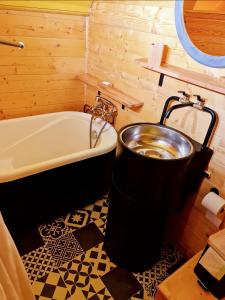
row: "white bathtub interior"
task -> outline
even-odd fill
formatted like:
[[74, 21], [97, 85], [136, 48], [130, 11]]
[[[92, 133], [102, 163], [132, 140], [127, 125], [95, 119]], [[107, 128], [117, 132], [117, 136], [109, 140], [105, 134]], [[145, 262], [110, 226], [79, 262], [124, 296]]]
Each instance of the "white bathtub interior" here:
[[[9, 181], [65, 164], [81, 160], [108, 152], [116, 146], [117, 135], [114, 128], [108, 124], [104, 130], [95, 149], [89, 149], [89, 133], [90, 115], [84, 113], [74, 112], [62, 112], [15, 119], [0, 122], [0, 133], [2, 137], [0, 143], [0, 182]], [[93, 130], [99, 131], [102, 125], [102, 121], [98, 119], [94, 123]]]

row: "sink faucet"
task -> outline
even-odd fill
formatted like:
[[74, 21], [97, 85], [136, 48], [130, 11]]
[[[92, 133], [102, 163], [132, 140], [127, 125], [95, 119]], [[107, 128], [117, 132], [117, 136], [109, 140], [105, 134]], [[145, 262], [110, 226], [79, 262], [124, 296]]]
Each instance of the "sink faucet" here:
[[[178, 91], [181, 96], [172, 96], [167, 99], [165, 103], [159, 124], [164, 125], [164, 121], [169, 118], [172, 112], [173, 111], [180, 108], [187, 107], [193, 107], [199, 110], [207, 113], [210, 114], [211, 118], [210, 124], [208, 129], [204, 140], [202, 146], [202, 150], [206, 149], [217, 121], [217, 113], [213, 110], [211, 108], [207, 107], [204, 105], [205, 101], [200, 95], [193, 95], [192, 99], [190, 101], [189, 95], [182, 91]], [[176, 101], [180, 103], [175, 105], [174, 105], [168, 109], [169, 106], [172, 101]]]
[[175, 105], [171, 107], [166, 111], [165, 115], [165, 119], [168, 119], [170, 116], [172, 112], [173, 111], [180, 108], [187, 107], [193, 107], [194, 103], [188, 102], [190, 103], [184, 103]]
[[[160, 124], [164, 125], [164, 120], [169, 118], [172, 112], [173, 111], [177, 109], [190, 106], [191, 106], [192, 108], [193, 104], [190, 100], [190, 95], [188, 94], [184, 91], [178, 91], [178, 96], [172, 96], [167, 99], [165, 103], [164, 107], [160, 121]], [[179, 102], [179, 104], [173, 106], [168, 109], [169, 106], [171, 102], [172, 102], [175, 101]]]

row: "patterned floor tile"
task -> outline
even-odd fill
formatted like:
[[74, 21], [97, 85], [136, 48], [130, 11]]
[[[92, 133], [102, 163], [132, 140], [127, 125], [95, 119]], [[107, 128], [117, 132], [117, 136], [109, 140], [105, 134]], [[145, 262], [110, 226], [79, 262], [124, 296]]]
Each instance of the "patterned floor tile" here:
[[110, 261], [110, 260], [106, 253], [103, 249], [103, 243], [101, 243], [97, 245], [89, 250], [85, 252], [85, 261], [89, 262], [91, 263], [93, 267], [93, 271], [101, 277], [102, 276], [110, 271], [116, 267], [116, 265]]
[[62, 279], [62, 278], [57, 270], [54, 270], [54, 271], [33, 282], [32, 287], [33, 294], [34, 294], [36, 299], [48, 299], [61, 300], [68, 299], [70, 296], [65, 284]]
[[29, 278], [31, 282], [49, 273], [55, 268], [56, 264], [49, 250], [45, 245], [34, 250], [29, 253], [22, 256], [22, 260]]
[[101, 198], [103, 199], [98, 200], [96, 203], [88, 205], [82, 209], [78, 210], [76, 210], [72, 213], [70, 213], [66, 216], [65, 220], [65, 224], [69, 227], [70, 227], [74, 230], [81, 228], [87, 225], [91, 222], [97, 220], [102, 217], [106, 217], [108, 211], [107, 196], [103, 197]]
[[153, 296], [153, 297], [148, 295], [145, 289], [144, 290], [143, 300], [154, 300], [155, 298], [155, 296]]
[[142, 287], [141, 285], [134, 276], [133, 274], [125, 270], [118, 267], [117, 267], [103, 276], [101, 278], [103, 282], [109, 291], [112, 296], [114, 300], [126, 300], [130, 298], [143, 288]]
[[104, 236], [105, 234], [106, 227], [107, 221], [107, 216], [105, 216], [100, 219], [95, 220], [94, 222], [98, 227], [100, 231], [101, 231]]
[[78, 241], [85, 252], [98, 244], [102, 242], [104, 237], [102, 233], [99, 229], [94, 222], [92, 222], [86, 226], [75, 231], [73, 233], [75, 237]]
[[131, 273], [118, 267], [112, 263], [104, 250], [104, 245], [103, 241], [106, 227], [108, 208], [108, 196], [101, 199], [94, 204], [88, 205], [84, 209], [76, 210], [65, 217], [58, 218], [46, 224], [41, 225], [38, 229], [40, 234], [39, 239], [44, 246], [40, 247], [35, 250], [25, 254], [22, 258], [29, 277], [33, 284], [32, 286], [36, 299], [43, 300], [61, 300], [65, 299], [78, 300], [138, 300], [142, 299], [147, 300], [153, 300], [156, 292], [157, 285], [174, 270], [183, 257], [173, 246], [166, 244], [163, 246], [160, 259], [150, 270], [142, 273]]
[[184, 258], [181, 252], [179, 252], [173, 245], [166, 243], [168, 244], [164, 244], [161, 250], [161, 257], [163, 260], [164, 258], [167, 264], [168, 268], [168, 269], [172, 267], [184, 259]]
[[92, 264], [85, 261], [85, 255], [83, 254], [79, 256], [78, 256], [72, 261], [69, 262], [65, 264], [59, 268], [60, 275], [61, 275], [71, 295], [76, 295], [76, 294], [81, 292], [80, 289], [82, 289], [89, 285], [91, 279], [99, 279], [98, 275], [93, 272], [93, 268]]
[[152, 297], [148, 296], [147, 292], [143, 289], [141, 290], [130, 298], [129, 300], [154, 300], [154, 297]]
[[164, 261], [160, 261], [155, 264], [151, 269], [145, 272], [141, 273], [134, 273], [134, 275], [139, 282], [140, 282], [147, 293], [148, 296], [154, 297], [158, 284], [159, 284], [168, 276], [167, 269], [168, 269], [165, 259]]
[[60, 237], [69, 233], [72, 232], [72, 229], [67, 226], [64, 221], [64, 219], [65, 218], [62, 217], [58, 218], [49, 223], [40, 225], [38, 229], [43, 240], [46, 242], [60, 238]]
[[62, 236], [57, 239], [53, 239], [49, 240], [48, 241], [46, 245], [48, 247], [57, 267], [61, 266], [63, 264], [72, 260], [78, 255], [82, 254], [83, 250], [80, 244], [72, 233], [68, 233], [68, 234]]
[[94, 221], [102, 218], [107, 216], [108, 210], [108, 204], [106, 203], [106, 199], [100, 199], [94, 204], [89, 205], [84, 208], [84, 210], [88, 211], [90, 215], [90, 218]]
[[70, 213], [66, 216], [65, 220], [65, 224], [68, 226], [74, 228], [72, 229], [77, 229], [86, 226], [90, 221], [90, 217], [88, 212], [84, 210], [76, 210], [72, 213]]
[[143, 287], [141, 290], [136, 293], [130, 298], [128, 299], [131, 300], [141, 300], [139, 299], [143, 300], [144, 298], [144, 292]]
[[168, 272], [173, 265], [183, 258], [183, 257], [180, 252], [176, 250], [176, 248], [170, 245], [166, 244], [164, 244], [161, 250], [161, 256], [157, 263], [149, 270], [146, 271], [141, 273], [133, 273], [136, 278], [140, 283], [142, 285], [148, 296], [153, 297], [154, 297], [157, 289], [157, 287], [165, 278], [169, 276]]
[[139, 282], [145, 286], [147, 283], [147, 285], [151, 283], [153, 280], [157, 280], [156, 281], [160, 278], [166, 273], [167, 275], [167, 265], [165, 260], [157, 262], [150, 270], [144, 272], [138, 273], [133, 273], [136, 278], [137, 278]]
[[68, 299], [73, 300], [113, 300], [112, 296], [111, 295], [100, 278], [96, 278], [96, 279], [91, 278], [89, 282], [85, 287], [81, 288], [77, 288], [74, 294]]

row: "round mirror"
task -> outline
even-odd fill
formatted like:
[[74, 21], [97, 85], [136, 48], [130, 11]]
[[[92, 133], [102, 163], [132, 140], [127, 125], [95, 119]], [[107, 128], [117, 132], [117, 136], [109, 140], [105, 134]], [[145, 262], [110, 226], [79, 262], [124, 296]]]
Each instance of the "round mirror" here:
[[176, 27], [179, 38], [186, 52], [194, 59], [200, 63], [212, 67], [221, 68], [225, 68], [225, 0], [219, 0], [210, 1], [202, 0], [177, 0], [175, 13]]

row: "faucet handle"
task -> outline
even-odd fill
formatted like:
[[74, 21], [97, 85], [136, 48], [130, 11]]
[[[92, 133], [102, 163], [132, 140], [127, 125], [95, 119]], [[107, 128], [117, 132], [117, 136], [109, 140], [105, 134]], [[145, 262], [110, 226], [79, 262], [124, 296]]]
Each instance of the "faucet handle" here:
[[190, 95], [188, 94], [184, 91], [180, 90], [181, 91], [178, 91], [179, 98], [179, 102], [184, 103], [189, 103], [190, 101]]
[[195, 105], [192, 106], [194, 107], [201, 110], [203, 109], [205, 101], [200, 95], [193, 95], [192, 100], [191, 102]]
[[194, 100], [194, 101], [199, 102], [205, 102], [203, 98], [199, 95], [195, 94], [194, 96], [193, 94]]
[[178, 94], [180, 94], [184, 96], [188, 96], [188, 95], [185, 91], [181, 90], [180, 91], [179, 89]]

